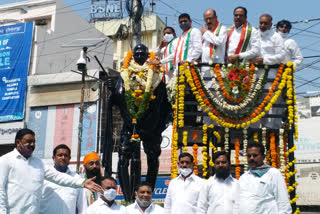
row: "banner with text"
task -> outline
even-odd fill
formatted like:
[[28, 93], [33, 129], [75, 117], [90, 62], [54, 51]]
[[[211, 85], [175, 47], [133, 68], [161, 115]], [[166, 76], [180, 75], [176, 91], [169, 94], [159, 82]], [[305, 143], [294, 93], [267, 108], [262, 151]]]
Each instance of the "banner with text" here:
[[[36, 133], [36, 147], [33, 153], [34, 156], [44, 159], [51, 159], [53, 150], [58, 144], [66, 144], [71, 150], [72, 161], [76, 160], [78, 144], [78, 132], [80, 112], [79, 109], [79, 104], [68, 104], [66, 105], [36, 107], [32, 107], [30, 113], [29, 123], [28, 127]], [[84, 104], [83, 124], [82, 131], [81, 154], [82, 157], [91, 152], [96, 151], [97, 131], [97, 104], [91, 102]]]
[[24, 116], [24, 109], [25, 95], [29, 65], [32, 42], [33, 30], [33, 22], [25, 23], [7, 26], [0, 27], [0, 96], [1, 100], [0, 105], [0, 122], [7, 121], [21, 120]]

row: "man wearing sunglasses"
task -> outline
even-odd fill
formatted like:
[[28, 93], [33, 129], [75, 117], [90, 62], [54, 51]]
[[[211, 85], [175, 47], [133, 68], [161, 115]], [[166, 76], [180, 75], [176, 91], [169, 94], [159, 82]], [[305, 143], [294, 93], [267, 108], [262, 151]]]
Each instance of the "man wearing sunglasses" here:
[[271, 213], [276, 214], [291, 214], [292, 210], [289, 202], [289, 198], [286, 186], [285, 181], [279, 170], [268, 165], [264, 164], [265, 153], [265, 149], [262, 143], [252, 142], [247, 145], [247, 155], [249, 170], [241, 176], [239, 182], [240, 186], [239, 209], [239, 214]]

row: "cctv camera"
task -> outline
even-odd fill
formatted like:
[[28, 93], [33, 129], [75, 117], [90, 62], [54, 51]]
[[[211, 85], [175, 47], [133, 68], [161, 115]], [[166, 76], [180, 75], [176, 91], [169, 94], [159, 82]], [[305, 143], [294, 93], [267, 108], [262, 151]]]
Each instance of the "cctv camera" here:
[[77, 62], [77, 67], [79, 71], [85, 71], [86, 69], [86, 64], [87, 62], [85, 56], [86, 58], [85, 53], [85, 52], [83, 49], [80, 54], [80, 57]]

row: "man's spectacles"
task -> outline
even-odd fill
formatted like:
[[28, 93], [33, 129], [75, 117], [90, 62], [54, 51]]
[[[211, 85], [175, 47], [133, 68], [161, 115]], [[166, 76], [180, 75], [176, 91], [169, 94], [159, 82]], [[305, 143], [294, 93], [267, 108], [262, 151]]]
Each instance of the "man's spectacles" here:
[[247, 154], [247, 158], [250, 158], [251, 156], [255, 158], [256, 157], [260, 154]]

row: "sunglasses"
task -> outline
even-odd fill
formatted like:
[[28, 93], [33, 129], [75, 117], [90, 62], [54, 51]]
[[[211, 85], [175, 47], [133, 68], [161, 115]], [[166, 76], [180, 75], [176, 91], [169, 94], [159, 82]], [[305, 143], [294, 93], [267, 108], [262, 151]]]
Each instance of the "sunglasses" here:
[[247, 154], [247, 158], [250, 158], [251, 156], [255, 158], [256, 157], [260, 154]]

